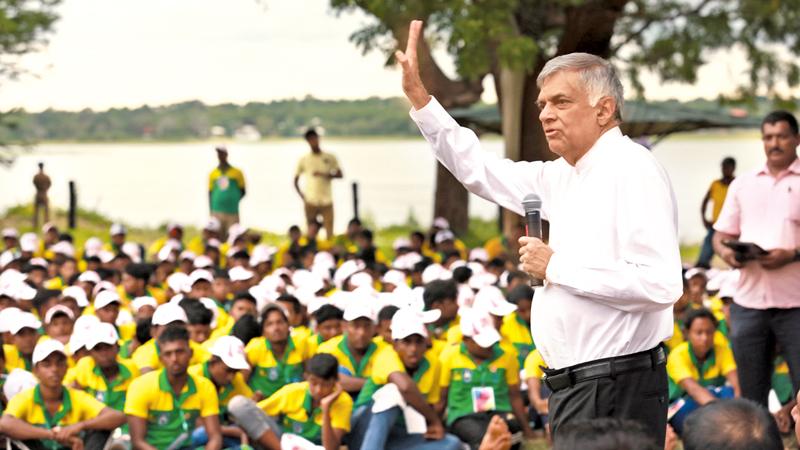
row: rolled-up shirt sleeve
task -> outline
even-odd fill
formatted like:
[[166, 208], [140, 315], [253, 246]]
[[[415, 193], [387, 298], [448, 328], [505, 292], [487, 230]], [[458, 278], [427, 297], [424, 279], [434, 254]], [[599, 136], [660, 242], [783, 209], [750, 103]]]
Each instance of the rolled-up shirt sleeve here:
[[[431, 147], [436, 158], [471, 192], [521, 215], [524, 213], [521, 203], [525, 196], [531, 193], [536, 193], [544, 199], [547, 194], [544, 180], [546, 163], [540, 161], [532, 162], [516, 162], [498, 157], [494, 154], [483, 150], [478, 138], [472, 130], [460, 126], [445, 110], [434, 97], [425, 107], [418, 110], [411, 109], [410, 115]], [[543, 217], [547, 219], [547, 210], [543, 208]]]

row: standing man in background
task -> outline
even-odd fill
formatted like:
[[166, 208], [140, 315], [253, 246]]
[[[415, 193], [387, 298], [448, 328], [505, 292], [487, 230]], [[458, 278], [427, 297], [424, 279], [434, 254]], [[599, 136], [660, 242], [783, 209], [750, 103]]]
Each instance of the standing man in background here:
[[222, 240], [227, 239], [228, 228], [235, 223], [239, 223], [239, 203], [246, 193], [243, 173], [238, 169], [230, 165], [228, 161], [228, 150], [224, 145], [215, 147], [220, 165], [211, 172], [209, 179], [209, 199], [211, 216], [218, 218], [222, 226], [221, 233]]
[[42, 162], [38, 162], [39, 172], [33, 177], [33, 182], [36, 192], [34, 202], [33, 225], [33, 229], [38, 229], [38, 221], [40, 208], [43, 208], [44, 223], [49, 222], [49, 199], [47, 193], [52, 184], [49, 176], [45, 174], [43, 167], [44, 163]]
[[[734, 158], [730, 157], [725, 157], [721, 164], [722, 178], [713, 181], [702, 202], [701, 211], [701, 215], [707, 234], [703, 242], [698, 260], [696, 266], [708, 269], [714, 254], [712, 242], [714, 233], [713, 225], [717, 221], [727, 194], [728, 187], [734, 179], [734, 173], [736, 166], [736, 162]], [[713, 201], [713, 206], [711, 220], [707, 220], [706, 215], [707, 204], [710, 200]]]
[[[299, 160], [294, 181], [295, 188], [303, 201], [307, 225], [317, 221], [320, 216], [326, 232], [326, 239], [333, 239], [333, 228], [334, 214], [331, 187], [331, 179], [341, 179], [343, 175], [336, 157], [332, 154], [322, 151], [319, 144], [319, 136], [314, 129], [309, 129], [304, 135], [311, 151]], [[301, 175], [304, 175], [304, 191], [300, 190], [299, 181]]]

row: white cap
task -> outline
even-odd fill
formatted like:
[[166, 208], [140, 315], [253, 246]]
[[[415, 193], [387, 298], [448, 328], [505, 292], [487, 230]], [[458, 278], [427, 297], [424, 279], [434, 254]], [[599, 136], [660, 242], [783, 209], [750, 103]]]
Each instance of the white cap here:
[[84, 246], [84, 257], [90, 257], [99, 256], [99, 255], [103, 248], [103, 242], [99, 238], [95, 237], [90, 237], [85, 241]]
[[131, 307], [134, 313], [138, 312], [138, 310], [147, 305], [151, 306], [155, 309], [159, 307], [156, 299], [152, 297], [148, 296], [142, 296], [134, 299], [131, 303]]
[[219, 250], [222, 244], [219, 240], [215, 238], [212, 238], [207, 241], [205, 245], [207, 248], [210, 247], [214, 248], [218, 250]]
[[423, 260], [422, 256], [415, 252], [411, 252], [397, 257], [392, 264], [392, 268], [399, 270], [409, 271], [413, 270], [414, 266], [418, 263]]
[[38, 342], [34, 349], [32, 356], [32, 364], [35, 365], [45, 359], [52, 354], [57, 352], [63, 354], [66, 358], [67, 354], [64, 345], [56, 339], [46, 339]]
[[38, 331], [42, 324], [34, 315], [28, 312], [21, 311], [13, 316], [13, 321], [9, 325], [9, 332], [15, 335], [25, 328], [30, 328]]
[[472, 261], [467, 263], [467, 267], [472, 271], [473, 276], [485, 273], [486, 269], [483, 264], [482, 264], [478, 262]]
[[43, 233], [47, 233], [50, 231], [57, 230], [57, 226], [52, 222], [47, 222], [43, 225], [42, 230]]
[[44, 323], [47, 324], [51, 323], [55, 315], [60, 313], [65, 315], [71, 320], [76, 319], [72, 310], [66, 306], [61, 304], [57, 304], [52, 307], [48, 309], [44, 317]]
[[188, 319], [185, 310], [176, 303], [167, 303], [159, 306], [156, 310], [152, 318], [152, 325], [161, 325], [159, 326], [167, 325], [173, 322], [179, 321], [184, 323], [188, 323]]
[[135, 323], [133, 315], [128, 308], [120, 308], [119, 312], [115, 321], [115, 325], [120, 326], [124, 326], [130, 323]]
[[433, 227], [441, 229], [449, 229], [450, 225], [448, 220], [442, 217], [436, 217], [433, 222]]
[[252, 279], [255, 275], [255, 273], [241, 266], [236, 266], [228, 271], [229, 277], [232, 282], [239, 281], [244, 281]]
[[205, 255], [198, 255], [194, 260], [193, 264], [196, 269], [208, 269], [213, 268], [214, 264], [212, 259]]
[[369, 287], [371, 288], [373, 284], [373, 280], [372, 276], [365, 272], [358, 272], [350, 277], [350, 283], [354, 288]]
[[132, 261], [137, 264], [142, 262], [142, 257], [141, 253], [142, 251], [139, 245], [133, 242], [125, 242], [121, 248], [121, 252], [131, 258]]
[[112, 283], [108, 281], [101, 281], [95, 285], [92, 291], [93, 296], [95, 297], [101, 292], [105, 291], [109, 291], [116, 292], [116, 286]]
[[[77, 318], [73, 327], [73, 332], [69, 346], [72, 352], [84, 345], [83, 337], [89, 334], [92, 329], [101, 322], [95, 315], [83, 315]], [[72, 341], [76, 336], [80, 336], [81, 343], [78, 347], [72, 346]]]
[[23, 311], [16, 307], [9, 307], [0, 311], [0, 333], [9, 332], [13, 323], [16, 319], [17, 314]]
[[341, 289], [345, 281], [353, 275], [361, 271], [365, 270], [366, 266], [364, 262], [360, 260], [350, 260], [344, 262], [336, 271], [333, 279], [336, 286]]
[[427, 338], [428, 334], [421, 312], [408, 308], [400, 308], [392, 318], [390, 327], [392, 339], [396, 340], [405, 338], [412, 335], [417, 334]]
[[187, 291], [190, 290], [193, 285], [199, 281], [206, 281], [213, 284], [214, 279], [213, 275], [209, 271], [202, 269], [195, 269], [189, 276], [188, 282], [185, 286]]
[[329, 270], [336, 267], [336, 262], [335, 257], [330, 253], [325, 251], [321, 251], [315, 254], [312, 267], [312, 271], [317, 268], [322, 269]]
[[422, 280], [423, 284], [427, 284], [433, 281], [438, 280], [445, 280], [452, 279], [452, 273], [439, 264], [430, 264], [422, 273]]
[[110, 228], [110, 232], [109, 232], [111, 236], [120, 235], [124, 235], [128, 232], [127, 231], [124, 225], [120, 223], [113, 223]]
[[107, 264], [113, 261], [116, 255], [112, 252], [110, 251], [102, 250], [98, 253], [97, 257], [98, 256], [102, 263]]
[[2, 237], [5, 238], [13, 238], [17, 239], [19, 236], [19, 234], [16, 228], [11, 227], [7, 227], [2, 230]]
[[35, 387], [38, 381], [32, 373], [22, 369], [16, 368], [9, 373], [3, 387], [3, 393], [9, 401], [16, 395], [31, 388]]
[[218, 357], [230, 368], [238, 370], [249, 370], [250, 368], [245, 357], [244, 344], [237, 338], [233, 336], [221, 336], [215, 340], [209, 350], [211, 354]]
[[393, 243], [393, 250], [397, 251], [403, 248], [409, 248], [411, 247], [411, 243], [409, 239], [404, 237], [400, 237], [396, 239], [395, 239]]
[[485, 287], [489, 287], [494, 285], [498, 280], [497, 276], [490, 272], [482, 272], [484, 273], [475, 274], [469, 279], [468, 284], [472, 289], [476, 290], [480, 290]]
[[475, 297], [475, 291], [466, 284], [462, 284], [458, 286], [457, 305], [458, 303], [459, 308], [472, 307], [474, 303]]
[[249, 263], [251, 267], [255, 267], [259, 264], [272, 261], [273, 257], [277, 252], [277, 248], [270, 246], [259, 244], [253, 248], [250, 259]]
[[0, 269], [1, 269], [9, 264], [19, 257], [18, 252], [11, 250], [6, 250], [0, 254]]
[[108, 323], [100, 323], [91, 329], [91, 333], [88, 333], [85, 341], [85, 345], [88, 350], [91, 350], [100, 343], [104, 343], [110, 345], [116, 345], [119, 339], [118, 333], [113, 325]]
[[228, 239], [227, 241], [229, 245], [233, 246], [233, 243], [240, 237], [247, 233], [247, 228], [238, 223], [234, 223], [229, 227], [228, 232]]
[[38, 291], [24, 282], [18, 282], [7, 286], [6, 290], [6, 294], [10, 296], [18, 301], [30, 301], [34, 299]]
[[188, 250], [185, 250], [179, 254], [179, 260], [188, 260], [193, 261], [196, 257], [195, 253]]
[[103, 308], [113, 303], [121, 303], [121, 299], [116, 291], [105, 290], [100, 292], [95, 296], [93, 304], [95, 310]]
[[381, 279], [381, 282], [385, 284], [391, 284], [400, 287], [408, 287], [406, 280], [406, 275], [402, 272], [398, 270], [390, 270], [385, 273]]
[[723, 280], [721, 281], [719, 291], [717, 296], [721, 299], [726, 297], [731, 299], [735, 298], [738, 289], [740, 274], [740, 270], [731, 270], [726, 272]]
[[61, 254], [73, 258], [75, 255], [75, 250], [72, 244], [67, 241], [60, 241], [50, 247], [50, 250], [55, 254]]
[[474, 309], [479, 309], [486, 311], [495, 316], [505, 316], [517, 310], [517, 306], [507, 301], [499, 288], [492, 286], [485, 286], [476, 295], [474, 301]]
[[353, 295], [348, 301], [344, 309], [344, 320], [351, 321], [361, 318], [367, 318], [376, 323], [376, 313], [367, 300], [358, 295]]
[[323, 279], [313, 272], [306, 270], [297, 270], [292, 276], [292, 283], [297, 289], [301, 289], [310, 292], [315, 293], [321, 290], [325, 287]]
[[458, 268], [463, 267], [467, 267], [467, 262], [463, 260], [459, 259], [458, 259], [454, 261], [447, 267], [448, 270], [453, 271]]
[[469, 254], [469, 261], [475, 261], [488, 262], [489, 258], [488, 253], [484, 248], [479, 247], [471, 250]]
[[451, 240], [451, 241], [455, 239], [455, 236], [453, 232], [447, 229], [443, 229], [445, 230], [438, 231], [435, 236], [434, 239], [435, 244], [439, 244], [446, 241]]
[[101, 279], [98, 273], [94, 271], [85, 271], [78, 276], [77, 282], [87, 282], [95, 284], [100, 283]]
[[166, 281], [167, 285], [172, 291], [176, 292], [183, 292], [187, 290], [187, 286], [191, 287], [190, 280], [190, 276], [184, 273], [180, 272], [175, 272], [167, 277]]
[[49, 266], [49, 264], [47, 260], [43, 258], [33, 258], [29, 261], [28, 265], [30, 266], [34, 266], [43, 268], [46, 270]]
[[183, 229], [182, 225], [181, 225], [178, 223], [173, 221], [168, 223], [166, 228], [167, 230], [167, 232], [169, 232], [176, 229]]
[[480, 346], [484, 348], [490, 347], [500, 341], [500, 335], [494, 326], [494, 322], [488, 312], [480, 309], [472, 308], [463, 310], [461, 317], [460, 326], [463, 336], [470, 337]]
[[214, 232], [220, 232], [222, 227], [221, 222], [217, 217], [212, 216], [210, 217], [209, 217], [203, 229], [204, 230]]
[[23, 234], [20, 238], [20, 243], [19, 243], [21, 251], [26, 252], [35, 252], [37, 249], [39, 240], [36, 234], [29, 232]]
[[705, 269], [698, 267], [693, 267], [695, 268], [691, 268], [686, 271], [684, 276], [686, 280], [689, 280], [695, 276], [700, 275], [707, 278]]
[[215, 151], [228, 154], [228, 150], [226, 146], [222, 144], [220, 144], [215, 146]]

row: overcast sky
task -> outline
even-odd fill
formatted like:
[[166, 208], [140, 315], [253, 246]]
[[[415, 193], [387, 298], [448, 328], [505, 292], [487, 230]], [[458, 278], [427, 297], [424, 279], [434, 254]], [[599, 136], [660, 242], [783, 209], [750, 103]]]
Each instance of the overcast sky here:
[[[34, 75], [0, 85], [0, 110], [21, 107], [34, 111], [52, 108], [70, 110], [164, 104], [197, 99], [210, 104], [227, 102], [240, 103], [312, 96], [327, 99], [347, 99], [401, 95], [398, 70], [383, 68], [384, 56], [378, 53], [363, 54], [348, 40], [349, 34], [370, 20], [362, 14], [334, 15], [325, 0], [151, 0], [63, 0], [60, 19], [45, 51], [24, 57], [23, 64]], [[742, 57], [715, 55], [711, 64], [701, 70], [697, 85], [664, 85], [651, 78], [645, 79], [648, 99], [716, 97], [720, 90], [731, 91], [743, 68]], [[487, 81], [484, 101], [495, 101], [491, 83]], [[444, 61], [444, 70], [452, 72], [452, 63]]]

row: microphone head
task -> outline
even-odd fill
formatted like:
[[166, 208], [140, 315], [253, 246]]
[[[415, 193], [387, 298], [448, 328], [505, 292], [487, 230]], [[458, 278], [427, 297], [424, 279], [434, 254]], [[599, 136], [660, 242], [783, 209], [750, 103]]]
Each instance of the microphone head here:
[[526, 213], [530, 211], [536, 210], [540, 210], [542, 205], [542, 201], [539, 195], [535, 194], [536, 193], [532, 193], [525, 196], [522, 202], [523, 208]]

